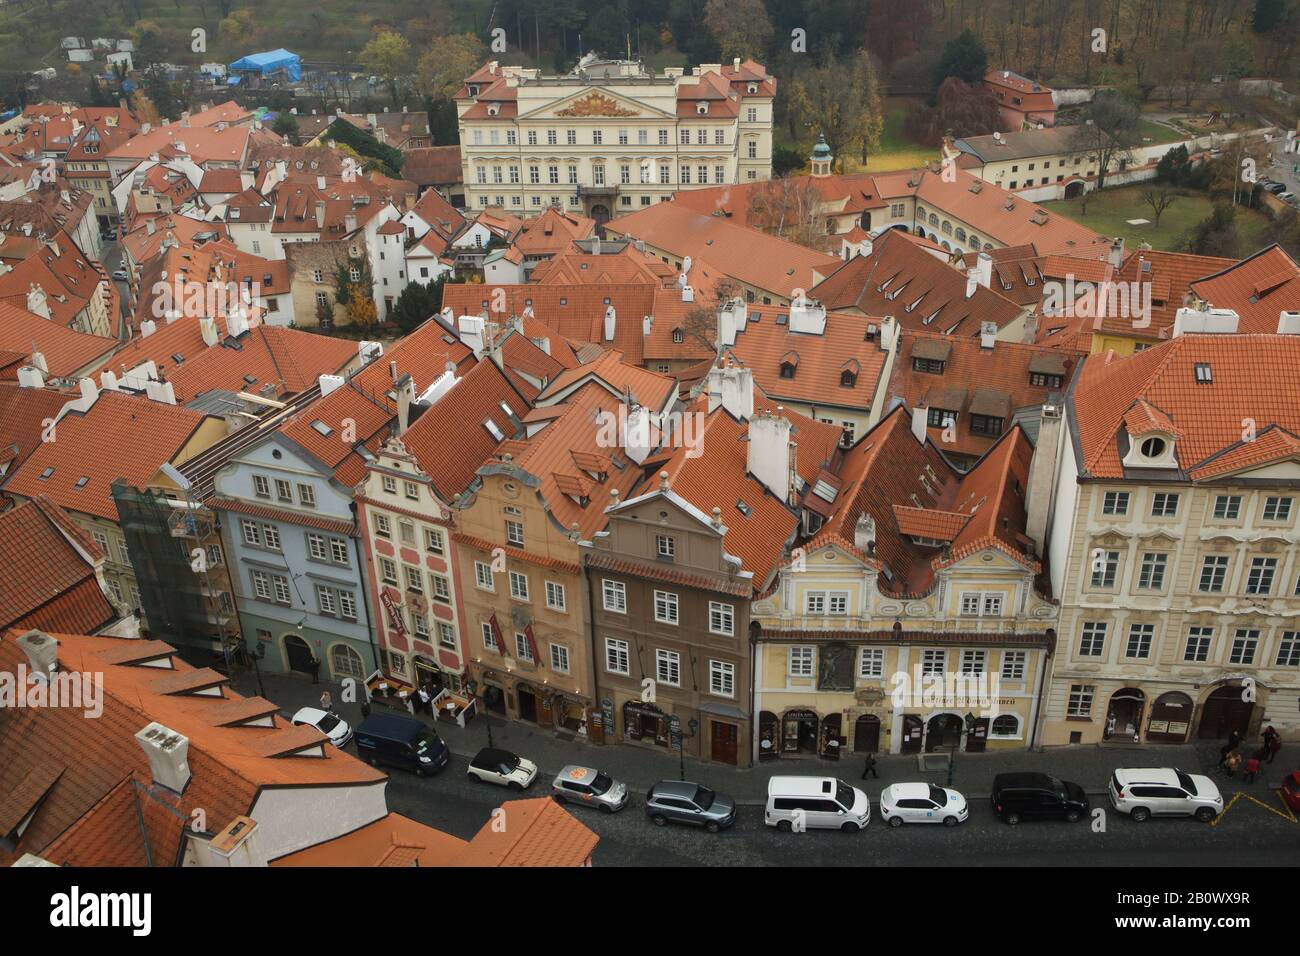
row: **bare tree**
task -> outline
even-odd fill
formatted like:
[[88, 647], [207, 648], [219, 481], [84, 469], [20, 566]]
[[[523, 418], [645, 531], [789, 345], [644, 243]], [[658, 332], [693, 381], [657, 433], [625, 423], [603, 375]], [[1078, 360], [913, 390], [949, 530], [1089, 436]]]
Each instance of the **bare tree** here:
[[1161, 217], [1164, 211], [1177, 201], [1181, 194], [1174, 190], [1167, 187], [1147, 187], [1141, 193], [1141, 200], [1153, 210], [1155, 227], [1159, 227]]
[[750, 191], [748, 213], [750, 225], [765, 232], [798, 244], [813, 247], [824, 229], [819, 230], [817, 212], [819, 195], [807, 177], [793, 177], [788, 175], [763, 182]]

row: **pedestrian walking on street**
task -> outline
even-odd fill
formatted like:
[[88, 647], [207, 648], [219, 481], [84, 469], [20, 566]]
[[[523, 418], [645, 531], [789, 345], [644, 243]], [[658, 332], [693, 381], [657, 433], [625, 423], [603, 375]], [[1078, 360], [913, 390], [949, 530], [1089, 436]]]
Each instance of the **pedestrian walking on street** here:
[[1260, 770], [1260, 754], [1262, 750], [1252, 755], [1250, 759], [1246, 761], [1243, 777], [1243, 782], [1249, 784], [1254, 782]]
[[1224, 767], [1226, 776], [1231, 777], [1235, 776], [1236, 772], [1242, 764], [1242, 757], [1239, 751], [1235, 750], [1229, 754], [1224, 763]]
[[1240, 747], [1244, 739], [1243, 735], [1241, 732], [1234, 730], [1230, 735], [1228, 742], [1228, 746], [1231, 750], [1235, 750]]
[[868, 773], [874, 778], [878, 779], [878, 774], [876, 766], [876, 760], [873, 753], [868, 753], [866, 756], [864, 769], [861, 778], [863, 780], [867, 779]]
[[309, 666], [313, 684], [319, 684], [319, 679], [320, 661], [313, 653]]
[[1267, 762], [1272, 763], [1276, 753], [1281, 747], [1280, 735], [1272, 725], [1268, 725], [1262, 734]]
[[327, 690], [321, 694], [320, 701], [321, 710], [331, 713], [333, 712], [332, 699], [332, 694]]

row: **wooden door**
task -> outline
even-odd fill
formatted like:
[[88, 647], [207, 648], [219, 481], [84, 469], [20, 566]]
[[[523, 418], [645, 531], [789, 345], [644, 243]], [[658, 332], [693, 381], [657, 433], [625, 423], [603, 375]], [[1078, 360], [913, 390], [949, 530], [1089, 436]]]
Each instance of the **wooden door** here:
[[857, 718], [854, 731], [854, 753], [875, 753], [879, 751], [880, 735], [880, 719], [874, 715], [864, 715]]
[[1242, 700], [1242, 689], [1238, 687], [1226, 687], [1218, 689], [1208, 698], [1204, 706], [1197, 736], [1203, 739], [1227, 739], [1234, 729], [1249, 738], [1254, 704]]
[[901, 747], [901, 753], [919, 753], [922, 747], [924, 726], [922, 719], [914, 715], [904, 715], [902, 728], [903, 732]]
[[735, 724], [713, 721], [711, 735], [711, 752], [713, 760], [734, 765], [737, 763], [738, 747], [738, 728]]
[[517, 696], [520, 719], [537, 722], [537, 705], [536, 698], [532, 691], [520, 685], [517, 689]]
[[985, 752], [990, 723], [989, 718], [980, 718], [975, 721], [971, 730], [967, 735], [966, 752], [977, 753]]
[[312, 673], [312, 653], [306, 641], [296, 635], [291, 634], [285, 637], [284, 644], [290, 670], [308, 674]]

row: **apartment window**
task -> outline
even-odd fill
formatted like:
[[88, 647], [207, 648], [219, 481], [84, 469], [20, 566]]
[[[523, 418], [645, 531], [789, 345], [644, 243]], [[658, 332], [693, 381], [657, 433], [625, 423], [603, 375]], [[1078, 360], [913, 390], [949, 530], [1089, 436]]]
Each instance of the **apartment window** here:
[[656, 681], [667, 686], [680, 687], [680, 653], [663, 649], [656, 649]]
[[670, 561], [674, 559], [675, 555], [675, 538], [665, 535], [656, 535], [656, 553], [659, 558]]
[[396, 479], [391, 476], [386, 475], [382, 477], [382, 486], [385, 493], [392, 494], [396, 494], [397, 488]]
[[1132, 659], [1149, 659], [1154, 630], [1154, 625], [1147, 623], [1134, 623], [1130, 624], [1125, 656]]
[[316, 588], [319, 612], [323, 614], [332, 615], [336, 614], [337, 606], [334, 593], [329, 587], [317, 584]]
[[391, 525], [390, 520], [387, 515], [380, 513], [373, 514], [375, 526], [375, 532], [377, 536], [385, 538], [391, 538]]
[[630, 673], [629, 643], [625, 641], [607, 638], [605, 643], [606, 653], [606, 670], [612, 673], [626, 675]]
[[451, 649], [455, 649], [456, 645], [455, 628], [451, 625], [444, 622], [437, 622], [437, 628], [440, 646]]
[[548, 129], [546, 132], [547, 145], [556, 145], [558, 142], [558, 137], [557, 130], [553, 129]]
[[506, 538], [508, 543], [515, 546], [523, 547], [524, 543], [524, 536], [522, 523], [507, 519], [505, 522]]
[[1003, 596], [995, 593], [965, 592], [961, 596], [961, 614], [967, 616], [1001, 616]]
[[1260, 631], [1256, 629], [1239, 628], [1235, 632], [1230, 651], [1229, 663], [1235, 665], [1248, 665], [1254, 663], [1256, 651], [1259, 643]]
[[[262, 571], [254, 569], [251, 573], [251, 577], [253, 585], [255, 596], [260, 599], [269, 601], [271, 598], [270, 580], [268, 575]], [[123, 599], [120, 590], [114, 593], [120, 603]], [[113, 581], [112, 584], [116, 585], [117, 581]]]
[[1027, 664], [1027, 651], [1004, 651], [1002, 657], [1002, 662], [1000, 675], [1001, 681], [1020, 682], [1025, 679]]
[[747, 158], [752, 159], [757, 159], [757, 141], [752, 139], [747, 142]]
[[1151, 513], [1152, 517], [1172, 517], [1176, 515], [1179, 499], [1179, 495], [1175, 493], [1157, 493], [1153, 496]]
[[593, 165], [593, 184], [597, 186], [602, 186], [606, 184], [605, 173], [605, 167], [602, 165]]
[[415, 542], [415, 531], [414, 526], [411, 522], [404, 520], [399, 520], [399, 536], [401, 543], [405, 545], [414, 546]]
[[328, 559], [328, 552], [325, 539], [322, 535], [308, 533], [307, 540], [309, 548], [309, 554], [312, 559], [324, 561]]
[[594, 129], [592, 132], [592, 145], [603, 145], [603, 131], [599, 129]]
[[528, 580], [526, 575], [520, 572], [508, 571], [510, 593], [511, 597], [518, 600], [525, 601], [529, 600], [529, 595]]
[[425, 529], [426, 549], [429, 553], [440, 556], [444, 554], [444, 550], [445, 546], [442, 531], [434, 529]]
[[1290, 497], [1276, 497], [1270, 496], [1266, 498], [1263, 514], [1263, 521], [1287, 521], [1290, 516], [1292, 500]]
[[967, 675], [982, 674], [986, 672], [987, 666], [987, 652], [983, 650], [966, 649], [962, 651], [962, 656], [960, 668], [960, 673]]
[[481, 625], [481, 633], [485, 649], [496, 651], [498, 648], [494, 632], [490, 622], [483, 622]]
[[815, 654], [813, 646], [791, 646], [788, 653], [788, 676], [792, 677], [807, 678], [813, 675], [814, 658]]
[[946, 650], [927, 649], [922, 652], [922, 676], [942, 676], [946, 670]]
[[832, 615], [845, 615], [847, 611], [848, 592], [829, 592], [828, 597], [828, 613]]
[[711, 633], [729, 636], [734, 636], [734, 609], [733, 605], [717, 602], [709, 602], [709, 628]]
[[970, 430], [972, 434], [988, 437], [997, 437], [1002, 434], [1004, 420], [999, 417], [972, 414], [970, 420]]
[[477, 561], [474, 563], [475, 573], [475, 580], [476, 586], [480, 589], [488, 591], [494, 591], [493, 573], [489, 564]]
[[1103, 515], [1122, 516], [1128, 513], [1130, 496], [1129, 492], [1115, 491], [1109, 491], [1104, 494], [1102, 511]]
[[[1063, 383], [1063, 376], [1056, 374], [1035, 372], [1030, 374], [1029, 379], [1031, 386], [1049, 388], [1060, 388]], [[959, 240], [963, 238], [963, 230], [959, 229], [957, 237]]]
[[1300, 667], [1300, 632], [1292, 631], [1285, 631], [1281, 636], [1274, 666]]
[[561, 673], [568, 673], [570, 669], [570, 665], [569, 650], [566, 646], [552, 643], [550, 646], [550, 655], [551, 669], [556, 672]]
[[283, 605], [291, 605], [291, 595], [288, 578], [282, 575], [272, 575], [272, 581], [274, 592], [275, 601]]
[[1212, 593], [1221, 593], [1224, 589], [1229, 558], [1223, 555], [1211, 555], [1205, 557], [1201, 570], [1198, 588], [1201, 592]]
[[805, 594], [805, 613], [808, 615], [823, 615], [825, 612], [825, 602], [826, 596], [825, 592], [819, 591], [810, 591]]
[[1203, 663], [1207, 661], [1214, 630], [1212, 627], [1200, 626], [1191, 626], [1189, 630], [1183, 659], [1187, 662]]
[[255, 493], [258, 497], [269, 498], [270, 496], [269, 483], [267, 477], [263, 475], [254, 475], [253, 480]]
[[1277, 558], [1254, 557], [1252, 560], [1245, 592], [1252, 595], [1266, 595], [1271, 592], [1277, 564]]
[[260, 547], [262, 543], [260, 527], [254, 522], [246, 520], [241, 520], [241, 526], [243, 539], [246, 544]]
[[937, 408], [929, 408], [927, 416], [927, 427], [944, 428], [951, 424], [955, 424], [957, 417], [955, 412]]
[[1167, 555], [1162, 553], [1143, 553], [1139, 571], [1138, 588], [1146, 590], [1162, 590], [1167, 564]]
[[520, 170], [518, 165], [510, 165], [508, 168], [508, 180], [510, 184], [520, 184]]
[[1214, 518], [1220, 520], [1234, 520], [1238, 518], [1242, 499], [1240, 495], [1220, 495], [1216, 497], [1213, 512]]
[[448, 579], [442, 575], [432, 574], [430, 576], [433, 587], [433, 598], [441, 603], [449, 604], [451, 599], [450, 586]]
[[607, 579], [602, 579], [602, 598], [604, 610], [625, 614], [627, 609], [626, 600], [626, 587], [624, 583]]
[[531, 647], [526, 635], [521, 632], [516, 632], [515, 636], [516, 646], [516, 655], [519, 659], [530, 663], [534, 663]]
[[1087, 718], [1091, 717], [1095, 688], [1091, 685], [1071, 685], [1067, 703], [1067, 717], [1080, 718]]
[[407, 481], [408, 482], [404, 482], [404, 493], [406, 498], [410, 500], [418, 500], [419, 496], [419, 486], [415, 483]]
[[669, 165], [661, 165], [659, 168], [659, 180], [660, 184], [670, 184], [671, 178]]
[[551, 581], [545, 581], [545, 600], [548, 608], [562, 612], [566, 612], [566, 598], [565, 587], [561, 584]]
[[696, 145], [707, 145], [708, 141], [708, 133], [707, 129], [701, 128], [696, 131]]
[[355, 596], [353, 592], [345, 590], [338, 590], [338, 595], [340, 611], [340, 616], [345, 619], [355, 621], [357, 618], [357, 608]]
[[1106, 635], [1108, 626], [1106, 622], [1084, 622], [1082, 626], [1079, 657], [1099, 657], [1103, 655]]
[[[619, 166], [620, 174], [620, 184], [631, 184], [631, 167], [627, 164], [622, 164]], [[631, 197], [622, 197], [628, 199]]]
[[691, 180], [690, 165], [681, 165], [679, 169], [680, 183], [685, 184], [690, 184]]
[[708, 169], [707, 165], [701, 165], [703, 164], [697, 166], [697, 180], [699, 184], [706, 184], [708, 181]]
[[423, 593], [423, 577], [420, 569], [407, 565], [403, 566], [407, 590], [416, 593]]
[[396, 586], [398, 582], [396, 563], [390, 559], [385, 557], [380, 557], [379, 561], [381, 574], [381, 580], [386, 584]]
[[536, 130], [528, 130], [526, 134], [527, 145], [537, 145], [538, 140]]
[[1120, 556], [1118, 551], [1099, 551], [1094, 553], [1091, 580], [1091, 587], [1096, 588], [1114, 588]]
[[654, 615], [657, 622], [675, 625], [679, 624], [679, 615], [678, 598], [677, 593], [654, 590]]
[[735, 687], [735, 664], [713, 660], [709, 660], [710, 693], [718, 696], [729, 697], [734, 697]]
[[559, 169], [558, 165], [548, 165], [548, 183], [553, 184], [559, 184]]
[[528, 167], [529, 171], [529, 184], [540, 184], [540, 167], [537, 165], [531, 165]]
[[567, 168], [567, 173], [568, 183], [571, 185], [575, 185], [579, 183], [578, 174], [578, 167], [575, 165], [569, 165]]
[[860, 652], [859, 659], [859, 678], [870, 679], [883, 677], [884, 661], [884, 648], [867, 648], [863, 647]]

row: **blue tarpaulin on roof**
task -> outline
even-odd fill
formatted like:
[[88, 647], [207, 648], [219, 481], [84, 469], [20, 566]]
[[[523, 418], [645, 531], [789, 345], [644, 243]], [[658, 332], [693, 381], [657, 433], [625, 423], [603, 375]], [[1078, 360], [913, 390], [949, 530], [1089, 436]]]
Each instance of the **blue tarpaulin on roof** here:
[[229, 64], [230, 72], [241, 72], [258, 73], [265, 75], [283, 70], [291, 81], [301, 81], [301, 62], [299, 56], [285, 49], [280, 49], [249, 55]]

